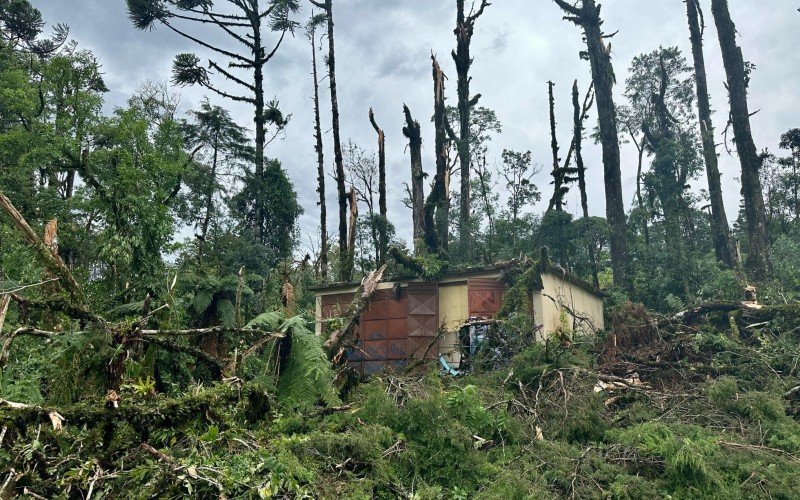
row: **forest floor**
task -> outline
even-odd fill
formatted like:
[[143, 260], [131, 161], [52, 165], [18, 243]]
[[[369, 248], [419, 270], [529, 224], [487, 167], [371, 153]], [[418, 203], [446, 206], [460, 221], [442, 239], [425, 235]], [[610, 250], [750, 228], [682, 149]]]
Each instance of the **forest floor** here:
[[800, 498], [800, 485], [796, 472], [800, 466], [800, 311], [795, 306], [751, 311], [724, 304], [697, 308], [675, 317], [659, 317], [631, 304], [611, 315], [609, 333], [589, 340], [563, 332], [545, 344], [516, 343], [511, 352], [473, 360], [471, 373], [456, 378], [440, 374], [434, 365], [420, 372], [375, 376], [344, 388], [339, 405], [314, 404], [294, 409], [259, 391], [257, 383], [233, 379], [170, 396], [155, 394], [150, 383], [127, 386], [115, 398], [89, 399], [61, 408], [0, 402], [0, 497], [24, 494], [36, 498], [182, 498], [414, 498], [418, 499], [515, 498]]

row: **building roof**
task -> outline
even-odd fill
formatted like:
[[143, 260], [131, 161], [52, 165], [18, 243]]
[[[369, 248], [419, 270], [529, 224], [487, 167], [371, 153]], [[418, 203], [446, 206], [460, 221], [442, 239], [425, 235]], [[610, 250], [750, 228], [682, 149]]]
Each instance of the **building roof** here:
[[[443, 274], [438, 281], [462, 278], [466, 279], [488, 273], [497, 273], [502, 274], [517, 263], [516, 261], [507, 261], [485, 266], [474, 266], [451, 270]], [[607, 297], [606, 293], [592, 284], [558, 265], [550, 263], [546, 271], [558, 276], [566, 281], [600, 297]], [[350, 281], [316, 285], [308, 288], [316, 293], [333, 292], [344, 289], [360, 286], [361, 281]], [[415, 281], [424, 281], [423, 279], [413, 276], [395, 276], [386, 278], [382, 281], [385, 283]]]

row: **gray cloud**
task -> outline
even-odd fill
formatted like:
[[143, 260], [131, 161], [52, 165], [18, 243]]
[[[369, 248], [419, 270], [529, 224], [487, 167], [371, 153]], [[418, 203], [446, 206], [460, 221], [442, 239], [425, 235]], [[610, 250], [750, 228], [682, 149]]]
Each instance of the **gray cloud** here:
[[[430, 171], [433, 167], [431, 112], [433, 103], [429, 56], [433, 50], [449, 77], [447, 92], [452, 103], [455, 95], [455, 72], [449, 52], [454, 45], [455, 2], [450, 0], [336, 0], [335, 5], [338, 80], [343, 140], [350, 138], [365, 147], [374, 148], [375, 137], [366, 116], [371, 105], [387, 135], [390, 200], [390, 215], [403, 237], [409, 237], [410, 215], [402, 204], [403, 182], [409, 177], [407, 153], [402, 135], [402, 104], [406, 102], [422, 125], [425, 144], [423, 164]], [[571, 133], [570, 89], [576, 77], [583, 90], [589, 85], [589, 64], [577, 58], [582, 46], [580, 29], [562, 20], [560, 10], [549, 1], [496, 0], [477, 24], [473, 46], [472, 92], [483, 94], [482, 104], [496, 110], [505, 132], [494, 141], [491, 153], [498, 157], [503, 148], [533, 151], [536, 162], [548, 165], [549, 140], [546, 81], [555, 80], [560, 141], [568, 141]], [[110, 92], [106, 99], [109, 107], [122, 105], [142, 80], [167, 81], [173, 55], [187, 50], [209, 57], [191, 43], [161, 27], [147, 34], [134, 30], [127, 19], [124, 0], [32, 0], [50, 23], [65, 22], [71, 26], [74, 38], [101, 58]], [[758, 65], [751, 84], [751, 108], [761, 110], [752, 120], [757, 147], [777, 150], [779, 134], [798, 124], [798, 78], [800, 74], [800, 51], [796, 51], [798, 11], [794, 0], [758, 0], [739, 0], [730, 3], [746, 59]], [[293, 119], [282, 141], [272, 144], [269, 155], [280, 159], [294, 182], [306, 212], [300, 221], [305, 242], [316, 234], [315, 175], [311, 103], [310, 46], [301, 34], [287, 42], [267, 69], [268, 95], [275, 95]], [[605, 30], [620, 32], [612, 41], [613, 59], [619, 83], [614, 93], [619, 101], [628, 65], [635, 55], [666, 45], [676, 45], [690, 55], [683, 0], [617, 0], [604, 3]], [[721, 58], [709, 10], [707, 14], [706, 54], [716, 126], [720, 132], [724, 125], [727, 102]], [[591, 212], [603, 215], [604, 204], [599, 146], [587, 145]], [[722, 154], [721, 163], [728, 215], [736, 215], [739, 197], [737, 158]], [[634, 197], [636, 153], [626, 146], [623, 150], [623, 178], [626, 201]], [[251, 127], [251, 109], [208, 96], [228, 108], [242, 124]], [[206, 93], [198, 89], [180, 89], [186, 110], [198, 103]], [[545, 198], [549, 196], [548, 168], [536, 177]], [[569, 209], [577, 213], [579, 206], [577, 192], [568, 196]], [[331, 138], [325, 135], [326, 163], [332, 165]], [[335, 214], [334, 185], [329, 183], [329, 213]], [[213, 32], [191, 26], [194, 32], [211, 37]], [[705, 184], [702, 177], [694, 182], [698, 190]], [[217, 32], [215, 41], [228, 42]]]

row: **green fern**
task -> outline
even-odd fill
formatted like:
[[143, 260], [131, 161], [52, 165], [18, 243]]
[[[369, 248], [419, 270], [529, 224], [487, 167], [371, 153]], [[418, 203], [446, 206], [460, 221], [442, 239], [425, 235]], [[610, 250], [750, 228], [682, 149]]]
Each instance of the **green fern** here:
[[323, 350], [322, 339], [309, 329], [307, 321], [302, 316], [296, 316], [286, 320], [279, 330], [285, 334], [291, 343], [290, 355], [282, 367], [278, 382], [278, 399], [280, 403], [292, 407], [307, 407], [321, 401], [328, 405], [338, 405], [340, 401], [333, 385], [334, 373], [332, 366]]

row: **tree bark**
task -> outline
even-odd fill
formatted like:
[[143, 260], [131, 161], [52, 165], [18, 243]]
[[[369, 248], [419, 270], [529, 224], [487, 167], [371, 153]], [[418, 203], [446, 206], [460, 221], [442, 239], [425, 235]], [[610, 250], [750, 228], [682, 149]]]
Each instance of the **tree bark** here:
[[[575, 79], [572, 90], [573, 114], [573, 140], [576, 163], [577, 175], [581, 199], [581, 204], [584, 220], [588, 223], [589, 219], [588, 200], [586, 187], [585, 174], [586, 170], [582, 155], [583, 123], [583, 119], [582, 110], [579, 99], [578, 81]], [[597, 263], [594, 242], [589, 241], [588, 248], [594, 286], [599, 288], [599, 280]]]
[[315, 150], [317, 154], [317, 180], [318, 184], [317, 189], [320, 214], [320, 236], [321, 240], [320, 255], [320, 274], [322, 278], [326, 278], [328, 269], [327, 209], [326, 204], [325, 179], [324, 152], [321, 127], [319, 87], [315, 41], [316, 41], [313, 29], [311, 33], [312, 61], [312, 71], [314, 87], [315, 138]]
[[264, 50], [261, 37], [261, 17], [256, 15], [251, 20], [253, 31], [254, 73], [254, 82], [255, 114], [254, 118], [255, 130], [255, 175], [259, 182], [256, 204], [256, 219], [258, 239], [259, 243], [264, 244], [266, 240], [265, 229], [265, 222], [266, 216], [264, 208], [264, 197], [263, 188], [265, 157], [266, 132], [264, 111], [265, 107], [263, 85], [263, 65], [258, 62], [264, 58]]
[[444, 81], [445, 77], [435, 57], [432, 55], [432, 71], [434, 86], [434, 113], [435, 135], [436, 171], [433, 186], [425, 205], [424, 221], [426, 242], [430, 252], [437, 253], [447, 247], [448, 231], [447, 220], [445, 210], [448, 169], [447, 152], [447, 130], [445, 102], [445, 86]]
[[345, 175], [340, 135], [338, 98], [337, 93], [335, 65], [334, 25], [332, 7], [332, 0], [325, 0], [324, 8], [327, 15], [327, 35], [329, 46], [328, 65], [331, 99], [332, 121], [332, 129], [334, 146], [335, 176], [337, 187], [339, 211], [339, 236], [340, 258], [340, 281], [348, 281], [352, 279], [352, 270], [346, 263], [351, 261], [348, 253], [352, 251], [348, 246], [348, 197], [345, 184]]
[[412, 118], [409, 108], [405, 104], [403, 108], [406, 122], [406, 125], [403, 129], [403, 134], [409, 139], [409, 145], [411, 161], [411, 168], [412, 186], [411, 191], [413, 234], [415, 250], [417, 254], [421, 250], [420, 243], [424, 237], [424, 174], [422, 166], [421, 151], [422, 144], [420, 126], [418, 122]]
[[748, 76], [746, 70], [741, 48], [736, 44], [736, 29], [730, 15], [727, 0], [712, 0], [712, 12], [717, 28], [726, 74], [730, 105], [730, 118], [734, 132], [736, 146], [740, 160], [742, 172], [742, 188], [749, 245], [749, 250], [746, 265], [753, 278], [760, 281], [771, 274], [772, 268], [765, 210], [760, 175], [761, 159], [758, 154], [752, 135], [747, 97]]
[[352, 185], [349, 194], [349, 206], [350, 214], [349, 212], [348, 245], [349, 250], [346, 255], [348, 260], [347, 264], [347, 268], [351, 270], [351, 274], [354, 268], [355, 256], [355, 245], [358, 216], [358, 209], [356, 191]]
[[725, 267], [731, 269], [735, 267], [738, 263], [733, 249], [728, 221], [722, 195], [722, 188], [714, 138], [714, 128], [711, 116], [711, 111], [703, 49], [703, 37], [702, 12], [700, 7], [699, 0], [686, 0], [688, 20], [694, 65], [698, 108], [698, 114], [709, 189], [709, 194], [711, 209], [711, 222], [714, 245], [717, 261], [722, 262]]
[[593, 0], [582, 0], [580, 9], [563, 0], [554, 0], [567, 14], [566, 19], [583, 28], [587, 47], [587, 53], [591, 66], [593, 83], [595, 87], [604, 169], [604, 179], [606, 199], [606, 216], [611, 229], [611, 256], [614, 284], [621, 288], [633, 291], [628, 275], [629, 260], [627, 238], [627, 225], [622, 190], [619, 142], [616, 111], [613, 99], [613, 87], [615, 80], [610, 54], [610, 47], [606, 46], [601, 28], [602, 22], [600, 15], [601, 7]]
[[470, 98], [470, 83], [469, 70], [473, 61], [469, 51], [475, 22], [489, 4], [488, 0], [482, 0], [479, 9], [467, 15], [465, 11], [465, 0], [456, 0], [457, 6], [457, 21], [455, 31], [457, 46], [452, 55], [457, 70], [457, 85], [459, 120], [460, 124], [458, 147], [460, 170], [460, 196], [459, 237], [461, 250], [466, 258], [470, 256], [470, 239], [469, 235], [470, 219], [470, 167], [471, 160], [470, 113], [472, 108], [477, 104], [480, 94]]
[[551, 146], [553, 165], [553, 169], [551, 174], [553, 178], [554, 192], [547, 211], [555, 209], [557, 211], [563, 211], [563, 202], [562, 189], [564, 177], [560, 167], [560, 160], [558, 154], [559, 149], [556, 131], [555, 105], [553, 89], [555, 84], [551, 81], [548, 81], [549, 113], [551, 140]]
[[388, 223], [387, 206], [386, 173], [385, 140], [385, 135], [383, 130], [377, 125], [372, 108], [369, 109], [369, 119], [378, 136], [378, 161], [379, 181], [378, 185], [379, 197], [379, 215], [380, 219], [379, 224], [378, 247], [378, 268], [386, 261], [388, 249]]

